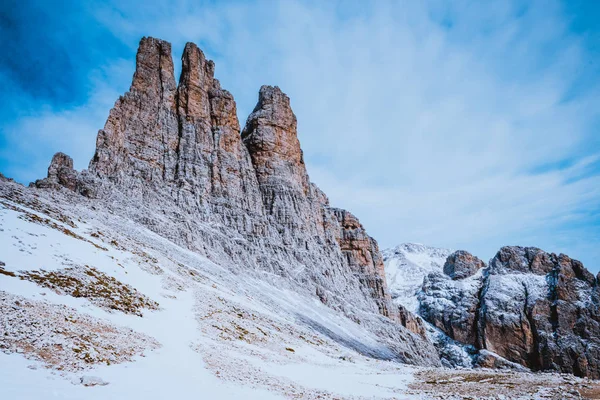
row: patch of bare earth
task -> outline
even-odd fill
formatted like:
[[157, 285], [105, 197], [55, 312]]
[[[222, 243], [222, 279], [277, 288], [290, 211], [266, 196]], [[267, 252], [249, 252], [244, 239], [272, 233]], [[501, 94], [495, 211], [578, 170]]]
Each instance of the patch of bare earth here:
[[19, 271], [18, 278], [34, 282], [41, 286], [46, 287], [62, 295], [68, 295], [79, 298], [85, 298], [95, 305], [104, 309], [120, 311], [129, 314], [143, 316], [142, 310], [155, 310], [159, 309], [159, 304], [141, 293], [129, 285], [124, 284], [113, 277], [107, 275], [90, 266], [76, 266], [54, 271], [37, 270], [31, 271]]
[[80, 371], [97, 364], [114, 364], [132, 360], [134, 356], [144, 355], [145, 351], [155, 349], [160, 346], [156, 340], [146, 335], [138, 333], [128, 328], [121, 328], [77, 311], [70, 307], [31, 300], [0, 291], [0, 350], [8, 354], [16, 352], [21, 353], [27, 358], [42, 361], [49, 368], [65, 371]]
[[440, 370], [425, 370], [417, 373], [415, 382], [410, 385], [411, 393], [427, 399], [548, 399], [554, 400], [567, 399], [600, 399], [600, 382], [562, 374], [510, 372], [483, 370]]

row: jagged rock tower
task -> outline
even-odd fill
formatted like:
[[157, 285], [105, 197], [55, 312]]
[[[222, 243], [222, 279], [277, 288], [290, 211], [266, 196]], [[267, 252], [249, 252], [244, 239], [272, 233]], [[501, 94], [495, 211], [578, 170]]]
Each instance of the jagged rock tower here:
[[257, 104], [241, 133], [237, 118], [235, 100], [214, 77], [215, 66], [195, 44], [189, 42], [185, 47], [179, 84], [175, 80], [170, 43], [152, 38], [143, 38], [138, 49], [135, 72], [130, 90], [116, 102], [103, 129], [98, 132], [96, 151], [87, 171], [75, 172], [65, 156], [55, 157], [49, 171], [49, 177], [35, 183], [39, 187], [61, 186], [104, 202], [113, 210], [176, 242], [202, 254], [231, 269], [268, 272], [295, 290], [316, 296], [324, 303], [361, 323], [387, 342], [397, 358], [403, 361], [432, 365], [440, 364], [435, 351], [419, 330], [414, 334], [400, 324], [408, 319], [392, 307], [384, 275], [382, 258], [375, 240], [368, 236], [356, 217], [344, 210], [331, 208], [326, 195], [309, 180], [296, 130], [296, 118], [290, 106], [290, 99], [277, 87], [261, 86]]

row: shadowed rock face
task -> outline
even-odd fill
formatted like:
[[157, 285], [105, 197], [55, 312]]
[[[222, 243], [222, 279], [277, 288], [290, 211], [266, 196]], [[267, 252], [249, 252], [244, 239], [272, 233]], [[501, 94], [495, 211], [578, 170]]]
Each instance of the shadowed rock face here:
[[318, 297], [321, 301], [367, 327], [387, 345], [398, 360], [425, 365], [439, 365], [439, 359], [430, 342], [400, 325], [397, 309], [391, 307], [380, 253], [376, 242], [368, 236], [356, 218], [346, 211], [330, 208], [327, 196], [309, 180], [296, 131], [296, 119], [287, 96], [277, 87], [264, 86], [260, 89], [258, 102], [241, 133], [237, 118], [235, 100], [214, 77], [215, 66], [196, 45], [189, 43], [185, 46], [179, 83], [175, 83], [170, 43], [153, 38], [143, 38], [138, 49], [136, 69], [130, 90], [116, 102], [103, 129], [98, 132], [96, 151], [87, 171], [75, 172], [75, 184], [52, 177], [52, 181], [89, 197], [131, 220], [232, 270], [243, 269], [296, 291]]
[[[597, 279], [578, 261], [561, 254], [547, 253], [537, 248], [529, 247], [508, 246], [502, 248], [490, 262], [481, 275], [452, 280], [440, 274], [431, 274], [425, 279], [422, 292], [419, 297], [421, 315], [453, 339], [496, 354], [507, 360], [535, 370], [551, 370], [600, 379], [600, 297]], [[446, 265], [455, 263], [456, 257], [450, 256]]]

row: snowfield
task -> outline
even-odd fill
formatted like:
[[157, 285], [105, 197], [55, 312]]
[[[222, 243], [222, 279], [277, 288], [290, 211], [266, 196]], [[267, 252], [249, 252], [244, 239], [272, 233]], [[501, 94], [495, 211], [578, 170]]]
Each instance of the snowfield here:
[[[83, 212], [59, 220], [19, 204], [4, 199], [0, 209], [0, 233], [1, 251], [0, 295], [3, 303], [0, 339], [0, 380], [4, 399], [36, 399], [50, 397], [68, 399], [145, 398], [149, 399], [188, 398], [200, 393], [206, 398], [374, 398], [405, 397], [415, 369], [397, 363], [365, 357], [353, 349], [384, 358], [389, 351], [359, 325], [339, 315], [319, 302], [246, 276], [235, 275], [203, 257], [182, 248], [145, 229], [108, 214]], [[102, 303], [89, 298], [65, 294], [60, 282], [46, 282], [55, 289], [23, 278], [30, 271], [63, 272], [72, 268], [92, 268], [158, 303], [157, 309], [140, 309], [142, 316], [101, 305], [124, 300], [118, 291], [108, 293], [110, 299]], [[89, 331], [72, 328], [84, 323], [95, 326]], [[29, 313], [26, 319], [15, 317], [25, 310]], [[122, 333], [109, 335], [107, 331]]]

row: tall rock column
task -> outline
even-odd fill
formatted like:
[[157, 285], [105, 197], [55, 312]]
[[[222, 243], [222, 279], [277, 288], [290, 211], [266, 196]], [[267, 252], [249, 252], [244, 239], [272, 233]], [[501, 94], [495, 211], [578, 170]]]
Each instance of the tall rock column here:
[[262, 204], [256, 178], [248, 152], [241, 140], [239, 123], [237, 118], [235, 101], [228, 91], [221, 89], [219, 81], [214, 78], [214, 63], [206, 58], [203, 52], [193, 43], [187, 43], [182, 58], [182, 71], [178, 88], [177, 106], [180, 134], [180, 140], [178, 153], [177, 178], [184, 193], [193, 194], [194, 198], [189, 200], [210, 208], [224, 218], [225, 223], [238, 225], [243, 216], [239, 211], [262, 214]]
[[103, 129], [98, 132], [96, 150], [89, 167], [91, 172], [118, 182], [126, 181], [130, 176], [146, 181], [172, 181], [175, 173], [176, 155], [179, 138], [175, 104], [176, 85], [170, 43], [145, 36], [140, 42], [136, 58], [136, 69], [130, 90], [116, 102]]
[[281, 227], [285, 242], [290, 243], [299, 237], [298, 232], [312, 237], [323, 234], [323, 219], [319, 194], [310, 183], [304, 162], [303, 155], [297, 135], [297, 120], [290, 106], [290, 100], [278, 87], [262, 86], [259, 93], [258, 103], [248, 119], [242, 133], [243, 141], [250, 153], [258, 181], [265, 210]]

